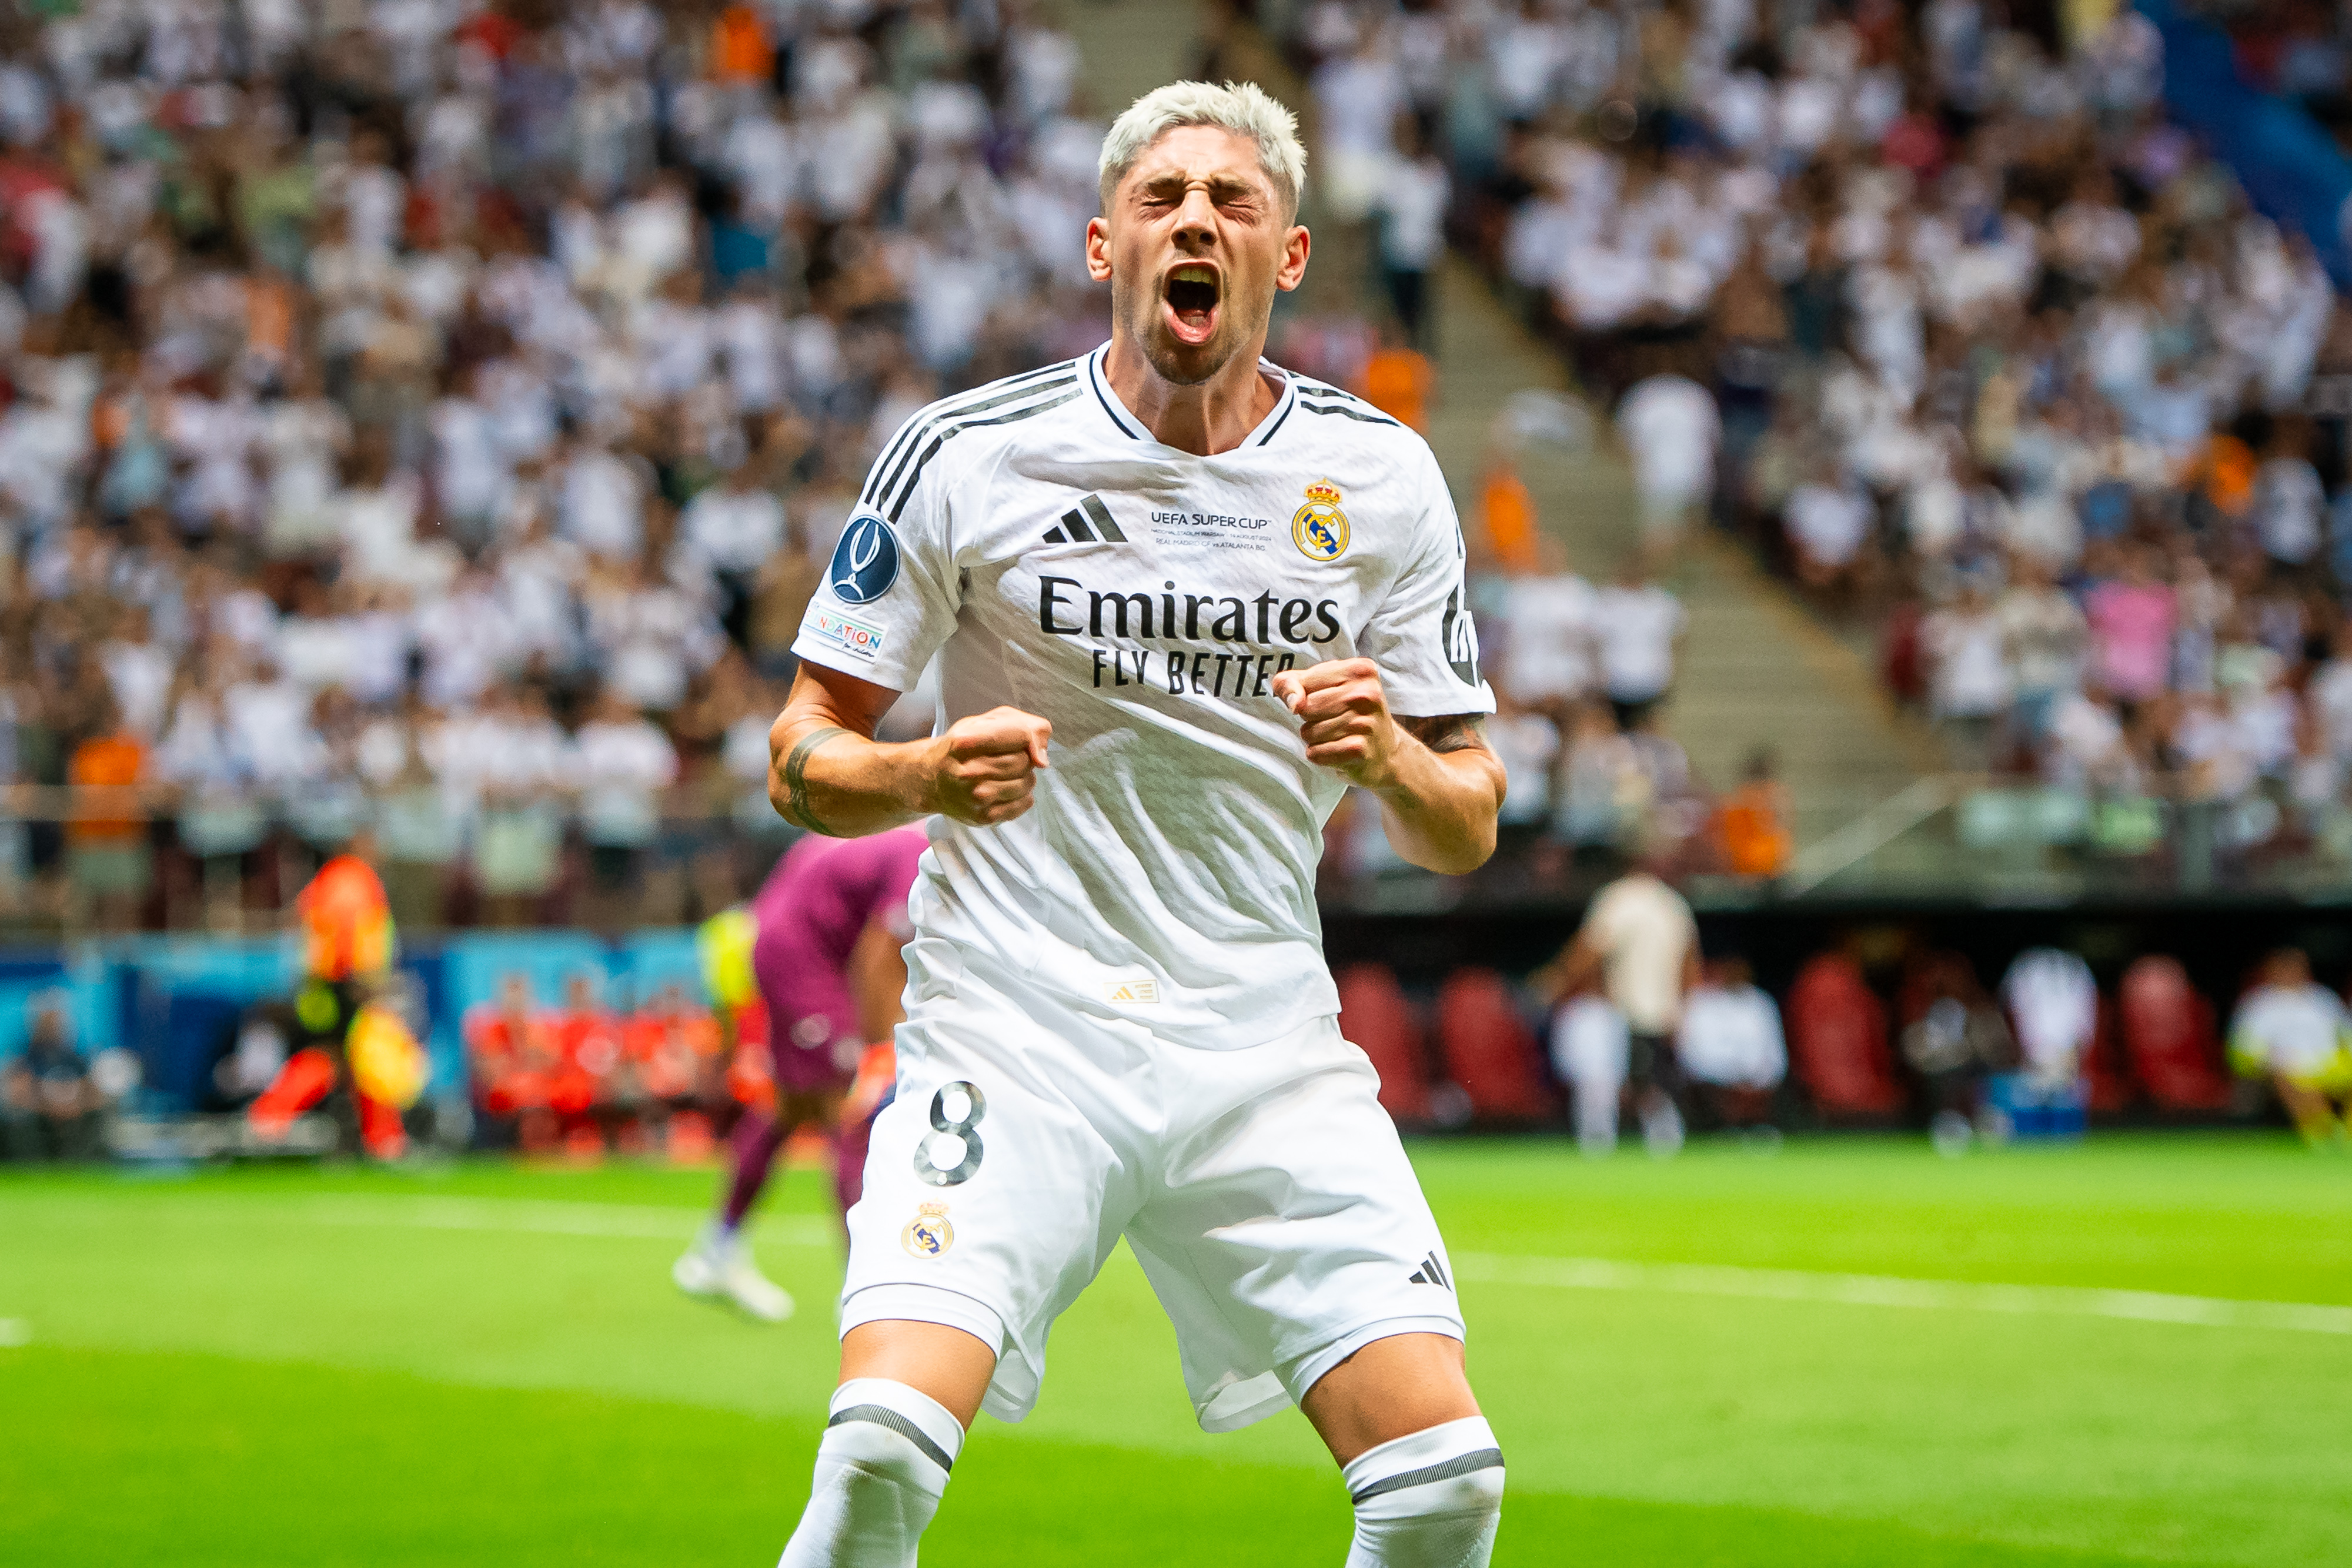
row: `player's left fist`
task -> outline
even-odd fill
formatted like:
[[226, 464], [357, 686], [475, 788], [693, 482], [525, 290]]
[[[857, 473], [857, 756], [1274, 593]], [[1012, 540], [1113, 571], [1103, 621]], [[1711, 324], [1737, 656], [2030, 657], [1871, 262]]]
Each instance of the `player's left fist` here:
[[1390, 712], [1377, 667], [1370, 659], [1351, 657], [1275, 674], [1271, 690], [1300, 721], [1307, 758], [1367, 788], [1381, 789], [1392, 779], [1394, 757], [1404, 734]]

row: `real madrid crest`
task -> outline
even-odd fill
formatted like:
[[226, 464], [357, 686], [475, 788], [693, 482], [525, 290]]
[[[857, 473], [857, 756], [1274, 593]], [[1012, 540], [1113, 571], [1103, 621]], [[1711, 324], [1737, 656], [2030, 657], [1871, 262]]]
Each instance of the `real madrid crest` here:
[[1349, 523], [1340, 507], [1341, 493], [1328, 479], [1318, 479], [1305, 487], [1306, 503], [1294, 515], [1292, 528], [1294, 540], [1300, 551], [1311, 559], [1327, 562], [1337, 559], [1347, 550], [1349, 541]]
[[906, 1225], [901, 1233], [902, 1247], [910, 1255], [919, 1259], [938, 1258], [947, 1252], [953, 1245], [955, 1236], [953, 1225], [947, 1217], [949, 1206], [943, 1202], [929, 1201], [919, 1205], [918, 1215]]

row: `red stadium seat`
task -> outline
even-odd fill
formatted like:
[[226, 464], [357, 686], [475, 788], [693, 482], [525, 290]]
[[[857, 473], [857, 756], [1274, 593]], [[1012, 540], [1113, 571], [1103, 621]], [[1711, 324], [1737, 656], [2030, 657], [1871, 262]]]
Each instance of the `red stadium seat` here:
[[2100, 998], [2093, 1040], [2082, 1064], [2089, 1092], [2089, 1111], [2101, 1114], [2112, 1114], [2126, 1110], [2136, 1097], [2136, 1087], [2118, 1044], [2119, 1013], [2115, 998], [2104, 995]]
[[1541, 1078], [1535, 1035], [1517, 1010], [1503, 977], [1492, 970], [1467, 967], [1452, 973], [1440, 990], [1437, 1007], [1437, 1032], [1445, 1070], [1469, 1096], [1474, 1118], [1484, 1122], [1547, 1120], [1555, 1108]]
[[1426, 1049], [1422, 1021], [1391, 970], [1380, 963], [1358, 963], [1342, 967], [1334, 976], [1340, 1001], [1339, 1023], [1343, 1035], [1364, 1051], [1380, 1075], [1380, 1103], [1398, 1123], [1425, 1123], [1431, 1119]]
[[2126, 972], [2120, 988], [2121, 1036], [2130, 1068], [2158, 1110], [2183, 1113], [2210, 1113], [2224, 1109], [2231, 1100], [2231, 1084], [2224, 1067], [2212, 1004], [2191, 986], [2178, 959], [2151, 955], [2137, 961]]
[[1842, 953], [1818, 955], [1801, 969], [1790, 989], [1786, 1009], [1792, 1060], [1797, 1071], [1824, 1117], [1885, 1118], [1898, 1113], [1906, 1103], [1905, 1091], [1895, 1076], [1885, 1007], [1865, 982], [1859, 964]]

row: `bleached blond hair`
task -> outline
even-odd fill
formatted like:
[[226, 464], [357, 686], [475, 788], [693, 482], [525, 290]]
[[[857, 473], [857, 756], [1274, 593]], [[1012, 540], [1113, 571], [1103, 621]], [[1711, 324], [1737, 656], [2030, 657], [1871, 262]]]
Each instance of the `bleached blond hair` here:
[[1116, 188], [1145, 152], [1168, 131], [1185, 126], [1213, 126], [1255, 141], [1262, 170], [1274, 183], [1287, 215], [1296, 216], [1303, 187], [1307, 153], [1298, 137], [1297, 115], [1254, 83], [1181, 81], [1165, 85], [1141, 97], [1118, 117], [1105, 138], [1099, 160], [1099, 191], [1104, 212], [1108, 213]]

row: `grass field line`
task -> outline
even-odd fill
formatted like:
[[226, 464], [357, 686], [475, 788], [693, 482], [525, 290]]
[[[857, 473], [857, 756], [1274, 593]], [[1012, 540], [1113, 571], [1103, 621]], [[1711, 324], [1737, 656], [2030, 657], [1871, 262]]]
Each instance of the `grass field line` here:
[[1862, 1306], [2097, 1318], [2205, 1327], [2255, 1329], [2352, 1335], [2352, 1307], [2239, 1300], [2103, 1288], [2021, 1285], [1690, 1264], [1637, 1264], [1602, 1259], [1457, 1254], [1451, 1260], [1460, 1280], [1516, 1286], [1740, 1298]]
[[[2095, 1318], [2204, 1327], [2274, 1330], [2352, 1336], [2352, 1307], [2241, 1300], [2105, 1288], [2023, 1285], [1694, 1264], [1641, 1264], [1612, 1260], [1475, 1253], [1455, 1256], [1454, 1270], [1462, 1280], [1505, 1285], [1774, 1300], [1842, 1305]], [[625, 1239], [685, 1239], [705, 1218], [704, 1211], [673, 1207], [541, 1200], [338, 1196], [305, 1200], [297, 1212], [316, 1223]], [[813, 1216], [784, 1216], [761, 1222], [757, 1237], [769, 1245], [830, 1249], [840, 1234], [830, 1221]]]

